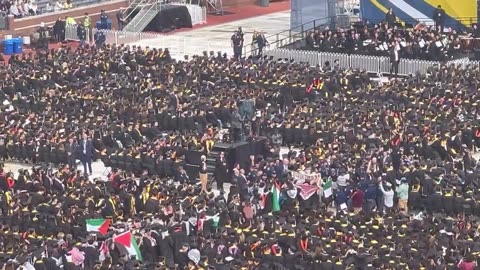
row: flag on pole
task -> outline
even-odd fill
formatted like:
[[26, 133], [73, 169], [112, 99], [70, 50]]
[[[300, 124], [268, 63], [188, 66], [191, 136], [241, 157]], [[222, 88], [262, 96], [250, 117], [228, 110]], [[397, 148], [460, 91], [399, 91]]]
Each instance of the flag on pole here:
[[332, 181], [330, 177], [323, 185], [322, 187], [323, 189], [324, 197], [326, 198], [330, 197], [333, 193], [332, 188]]
[[280, 187], [278, 183], [278, 182], [275, 181], [271, 191], [272, 192], [273, 204], [273, 211], [280, 211], [280, 201], [279, 203], [280, 195]]
[[302, 183], [295, 186], [300, 189], [300, 194], [299, 194], [302, 198], [303, 200], [307, 200], [313, 196], [318, 190], [319, 189], [318, 186], [314, 185], [311, 185], [307, 183]]
[[131, 256], [136, 256], [137, 261], [143, 261], [141, 253], [137, 243], [134, 237], [131, 232], [125, 232], [113, 238], [114, 243], [116, 243], [124, 247], [127, 251], [130, 257]]
[[110, 219], [87, 219], [86, 222], [86, 228], [87, 232], [99, 232], [100, 234], [105, 235], [107, 232], [109, 228], [111, 221]]

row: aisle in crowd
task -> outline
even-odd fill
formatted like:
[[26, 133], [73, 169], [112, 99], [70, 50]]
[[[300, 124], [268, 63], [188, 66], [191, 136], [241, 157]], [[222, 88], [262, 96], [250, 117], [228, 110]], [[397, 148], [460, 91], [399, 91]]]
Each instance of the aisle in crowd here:
[[[198, 56], [189, 61], [175, 62], [169, 58], [168, 51], [126, 46], [99, 48], [59, 49], [37, 54], [11, 57], [8, 67], [0, 67], [3, 78], [0, 153], [4, 160], [14, 159], [33, 163], [31, 170], [21, 170], [15, 178], [6, 170], [0, 179], [1, 199], [0, 260], [6, 267], [32, 269], [399, 269], [473, 269], [480, 257], [479, 233], [480, 195], [477, 161], [471, 156], [480, 145], [478, 94], [478, 68], [462, 70], [452, 66], [433, 67], [427, 74], [377, 85], [365, 72], [330, 68], [310, 67], [304, 64], [278, 61], [266, 58], [233, 60], [217, 56]], [[181, 160], [186, 149], [196, 150], [209, 157], [213, 144], [228, 140], [219, 131], [225, 129], [249, 140], [264, 136], [268, 138], [263, 155], [251, 156], [248, 164], [236, 165], [229, 172], [222, 154], [217, 159], [213, 177], [200, 170], [199, 179], [209, 181], [206, 186], [184, 176]], [[120, 156], [124, 167], [112, 170], [107, 181], [92, 179], [89, 165], [95, 158], [107, 163]], [[78, 158], [83, 163], [82, 170], [70, 169]], [[232, 182], [231, 186], [222, 190], [222, 182]], [[287, 154], [279, 151], [286, 146], [290, 148]]]

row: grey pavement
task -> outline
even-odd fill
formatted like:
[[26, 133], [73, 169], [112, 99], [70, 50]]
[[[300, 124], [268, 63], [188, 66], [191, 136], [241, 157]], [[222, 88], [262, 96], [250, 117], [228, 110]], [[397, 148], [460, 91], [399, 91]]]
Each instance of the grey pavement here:
[[[186, 55], [192, 56], [201, 54], [204, 51], [220, 51], [229, 55], [233, 55], [233, 51], [230, 40], [234, 30], [241, 26], [244, 33], [245, 45], [251, 43], [252, 35], [254, 30], [263, 31], [266, 37], [279, 33], [290, 28], [290, 11], [284, 11], [260, 16], [207, 27], [160, 36], [157, 38], [147, 39], [132, 43], [130, 45], [139, 45], [143, 47], [147, 46], [155, 48], [169, 48], [172, 58], [181, 59]], [[288, 36], [288, 33], [284, 33], [280, 38]], [[270, 38], [269, 42], [273, 42], [275, 38]]]

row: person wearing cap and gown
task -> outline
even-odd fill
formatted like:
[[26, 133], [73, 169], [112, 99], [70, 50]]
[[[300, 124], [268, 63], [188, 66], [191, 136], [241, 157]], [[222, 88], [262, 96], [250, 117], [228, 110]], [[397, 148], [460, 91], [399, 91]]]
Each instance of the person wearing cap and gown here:
[[202, 155], [201, 157], [201, 161], [199, 175], [201, 187], [202, 192], [207, 192], [208, 176], [207, 165], [206, 160], [206, 156]]
[[76, 145], [75, 138], [71, 136], [65, 146], [65, 150], [67, 154], [67, 160], [69, 167], [71, 170], [75, 170], [76, 168], [76, 156], [78, 148], [77, 143]]
[[85, 261], [84, 263], [85, 269], [93, 269], [95, 262], [100, 254], [99, 250], [95, 247], [93, 238], [87, 239], [87, 243], [80, 249], [85, 253]]
[[160, 203], [157, 191], [154, 191], [152, 195], [147, 198], [144, 207], [144, 212], [152, 214], [157, 213], [160, 211], [161, 207], [160, 208]]
[[187, 265], [189, 261], [188, 254], [189, 249], [189, 245], [187, 243], [183, 243], [185, 244], [182, 244], [180, 249], [175, 252], [175, 264], [177, 264], [180, 269], [184, 269]]
[[215, 180], [217, 184], [217, 189], [219, 190], [223, 190], [223, 184], [227, 177], [228, 177], [227, 172], [227, 165], [225, 157], [225, 154], [222, 150], [216, 160], [215, 173]]
[[144, 261], [149, 262], [156, 262], [157, 260], [158, 255], [157, 250], [157, 243], [153, 236], [151, 235], [153, 234], [150, 228], [146, 228], [141, 241], [141, 253]]
[[165, 263], [173, 263], [174, 261], [174, 253], [173, 248], [174, 242], [173, 244], [172, 238], [168, 232], [169, 231], [165, 231], [159, 230], [158, 236], [156, 237], [157, 249], [158, 255], [164, 258], [165, 258]]

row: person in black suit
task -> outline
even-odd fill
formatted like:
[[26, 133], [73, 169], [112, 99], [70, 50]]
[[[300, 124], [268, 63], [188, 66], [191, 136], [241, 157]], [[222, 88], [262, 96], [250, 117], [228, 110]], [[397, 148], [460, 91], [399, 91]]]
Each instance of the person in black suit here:
[[68, 165], [70, 170], [75, 170], [76, 168], [76, 161], [78, 145], [77, 144], [74, 137], [70, 137], [68, 143], [66, 143], [65, 148], [65, 150], [67, 154], [67, 159]]
[[82, 164], [83, 164], [84, 170], [85, 175], [87, 175], [87, 169], [88, 167], [88, 172], [91, 176], [92, 172], [92, 162], [94, 151], [93, 145], [91, 140], [89, 138], [87, 133], [83, 133], [82, 135], [82, 139], [79, 144], [78, 146]]
[[239, 59], [240, 58], [242, 54], [243, 42], [244, 42], [243, 35], [241, 32], [237, 31], [235, 31], [231, 38], [231, 41], [234, 53], [234, 57], [235, 59]]
[[385, 16], [385, 20], [389, 26], [393, 26], [396, 20], [396, 16], [391, 7], [386, 14]]
[[400, 55], [398, 50], [397, 49], [397, 42], [393, 42], [390, 51], [390, 75], [391, 77], [394, 72], [396, 78], [397, 74], [398, 76], [398, 71], [400, 59]]
[[306, 49], [309, 50], [314, 50], [318, 48], [318, 47], [315, 40], [314, 33], [315, 32], [309, 32], [306, 38]]
[[269, 44], [268, 41], [265, 36], [263, 32], [262, 32], [258, 34], [255, 41], [257, 43], [259, 52], [258, 53], [259, 56], [261, 56], [263, 51], [263, 48], [267, 45]]
[[433, 16], [432, 16], [435, 23], [435, 28], [437, 32], [442, 33], [443, 33], [444, 25], [446, 14], [444, 10], [442, 8], [439, 4], [433, 13]]
[[223, 190], [223, 184], [227, 176], [227, 165], [224, 152], [220, 152], [220, 153], [216, 160], [215, 173], [215, 178], [217, 185], [217, 189], [222, 190]]
[[239, 113], [238, 108], [234, 108], [232, 111], [231, 130], [232, 137], [234, 142], [237, 142], [241, 140], [242, 130], [242, 119]]

